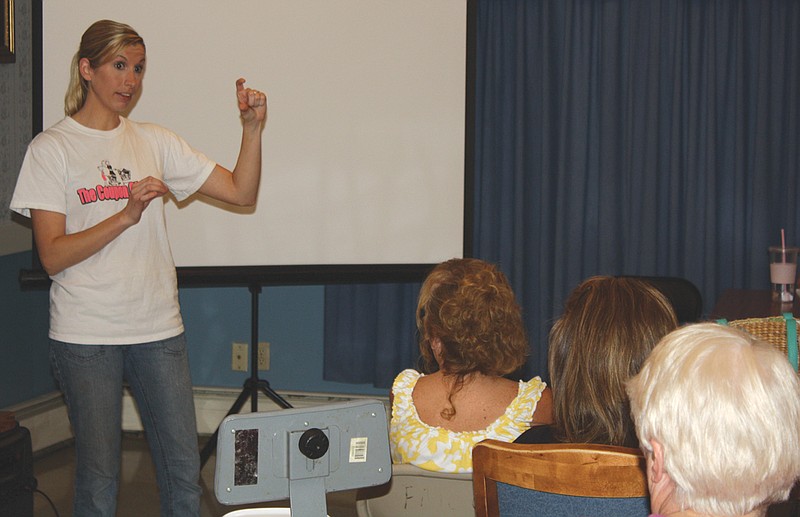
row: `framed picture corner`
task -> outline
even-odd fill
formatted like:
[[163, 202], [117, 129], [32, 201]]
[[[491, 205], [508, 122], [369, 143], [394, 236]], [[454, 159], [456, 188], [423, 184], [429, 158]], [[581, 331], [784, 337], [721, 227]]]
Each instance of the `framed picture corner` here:
[[14, 0], [0, 0], [0, 28], [2, 28], [2, 41], [0, 41], [0, 63], [15, 63], [15, 37], [14, 30], [15, 26], [14, 19]]

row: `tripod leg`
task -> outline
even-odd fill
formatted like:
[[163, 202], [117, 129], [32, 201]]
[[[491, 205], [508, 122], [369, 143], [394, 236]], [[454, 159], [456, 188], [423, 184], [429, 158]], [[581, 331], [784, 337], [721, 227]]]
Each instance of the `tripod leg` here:
[[262, 390], [263, 392], [279, 406], [283, 409], [288, 409], [294, 407], [270, 387], [269, 382], [263, 379], [258, 379], [257, 382], [258, 388]]
[[[216, 447], [219, 430], [219, 428], [217, 428], [212, 435], [201, 451], [200, 455], [201, 461], [201, 470]], [[226, 417], [232, 414], [238, 414], [249, 396], [250, 397], [252, 393], [250, 389], [244, 389], [242, 391], [226, 415]], [[249, 378], [245, 384], [245, 388], [250, 381]]]

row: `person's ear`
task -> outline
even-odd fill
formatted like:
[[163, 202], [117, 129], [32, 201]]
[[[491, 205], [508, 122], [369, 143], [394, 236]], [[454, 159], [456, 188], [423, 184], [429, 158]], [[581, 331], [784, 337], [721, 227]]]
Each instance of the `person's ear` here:
[[438, 338], [434, 338], [430, 340], [431, 350], [433, 354], [435, 359], [441, 369], [442, 361], [442, 341]]
[[664, 453], [663, 446], [656, 439], [651, 439], [650, 444], [652, 449], [651, 460], [648, 465], [650, 478], [653, 483], [656, 484], [660, 483], [663, 479], [665, 474], [664, 463]]
[[78, 63], [78, 69], [80, 74], [83, 79], [87, 81], [91, 81], [93, 69], [88, 58], [81, 58]]

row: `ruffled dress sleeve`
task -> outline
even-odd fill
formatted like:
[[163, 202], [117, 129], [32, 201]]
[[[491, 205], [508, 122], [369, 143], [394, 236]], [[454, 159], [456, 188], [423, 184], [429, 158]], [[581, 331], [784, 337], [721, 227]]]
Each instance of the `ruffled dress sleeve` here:
[[521, 434], [530, 427], [535, 411], [546, 385], [538, 376], [528, 381], [520, 381], [517, 396], [506, 409], [505, 413], [488, 428], [486, 437], [507, 442], [512, 442]]
[[415, 385], [422, 374], [412, 369], [406, 369], [397, 375], [393, 383], [392, 390], [393, 399], [391, 411], [390, 432], [390, 441], [392, 461], [396, 463], [410, 463], [411, 445], [409, 441], [414, 436], [418, 434], [420, 429], [423, 424], [419, 419], [413, 403], [412, 395]]

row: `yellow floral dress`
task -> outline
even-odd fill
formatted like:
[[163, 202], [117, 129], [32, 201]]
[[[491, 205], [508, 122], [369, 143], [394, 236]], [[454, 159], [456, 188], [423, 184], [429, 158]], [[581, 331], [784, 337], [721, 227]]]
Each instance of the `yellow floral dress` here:
[[451, 472], [455, 473], [472, 472], [471, 452], [474, 445], [485, 439], [494, 439], [510, 443], [530, 427], [532, 417], [546, 384], [537, 376], [528, 381], [520, 381], [517, 395], [501, 416], [483, 430], [475, 431], [456, 432], [439, 427], [429, 426], [420, 420], [412, 399], [412, 393], [418, 380], [423, 374], [411, 369], [406, 369], [395, 378], [392, 389], [393, 396], [392, 415], [390, 426], [390, 440], [392, 460], [395, 463], [409, 463], [430, 471]]

